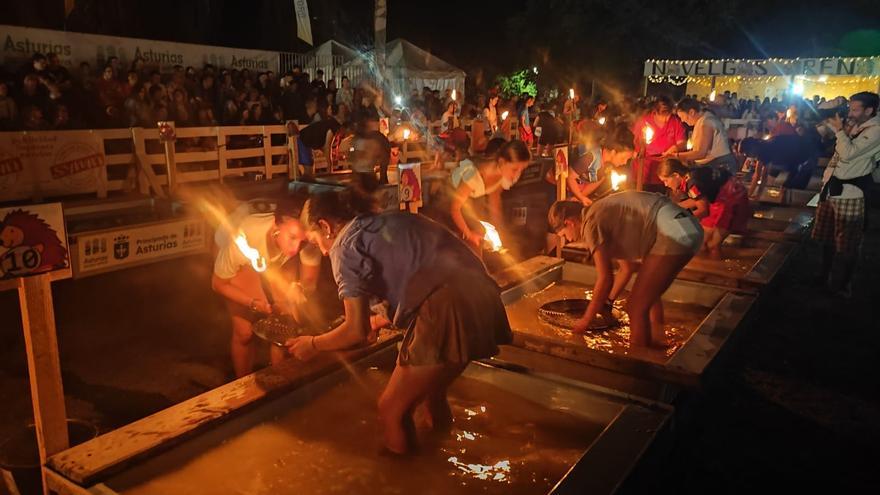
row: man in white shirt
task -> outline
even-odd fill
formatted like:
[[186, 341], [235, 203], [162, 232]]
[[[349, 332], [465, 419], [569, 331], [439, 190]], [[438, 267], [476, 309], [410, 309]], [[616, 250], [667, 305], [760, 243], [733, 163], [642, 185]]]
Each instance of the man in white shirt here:
[[824, 174], [823, 186], [811, 237], [824, 245], [822, 270], [820, 282], [830, 286], [833, 263], [836, 253], [843, 265], [843, 276], [838, 294], [844, 297], [851, 296], [851, 283], [859, 253], [866, 223], [866, 194], [872, 186], [872, 173], [880, 156], [880, 119], [877, 115], [878, 97], [877, 93], [863, 92], [851, 96], [848, 115], [846, 123], [836, 114], [825, 122], [835, 131], [836, 139], [835, 152]]
[[[272, 313], [289, 313], [300, 321], [305, 317], [298, 308], [304, 301], [305, 294], [313, 292], [317, 284], [322, 257], [320, 251], [306, 240], [306, 230], [299, 220], [307, 197], [302, 195], [281, 199], [272, 213], [251, 213], [245, 203], [230, 216], [228, 224], [221, 227], [215, 236], [217, 247], [212, 284], [212, 289], [223, 297], [232, 323], [231, 356], [236, 377], [243, 376], [253, 371], [255, 352], [252, 325], [255, 321]], [[285, 358], [284, 350], [270, 345], [270, 357], [273, 364]], [[247, 254], [255, 255], [258, 260], [252, 261]]]

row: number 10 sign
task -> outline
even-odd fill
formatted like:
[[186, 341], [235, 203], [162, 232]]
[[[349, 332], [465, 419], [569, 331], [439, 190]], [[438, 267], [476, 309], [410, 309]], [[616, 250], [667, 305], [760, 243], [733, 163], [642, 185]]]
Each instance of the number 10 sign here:
[[67, 239], [62, 208], [60, 202], [50, 204], [30, 205], [0, 209], [0, 280], [40, 274], [70, 268]]

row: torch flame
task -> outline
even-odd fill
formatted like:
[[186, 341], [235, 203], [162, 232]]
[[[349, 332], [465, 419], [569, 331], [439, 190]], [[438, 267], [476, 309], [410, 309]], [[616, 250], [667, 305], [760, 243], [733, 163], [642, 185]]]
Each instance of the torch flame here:
[[693, 148], [693, 143], [691, 139], [688, 139], [686, 145], [686, 149], [688, 150], [692, 150]]
[[763, 138], [764, 141], [769, 140], [771, 139], [771, 135], [770, 134], [766, 134]]
[[246, 236], [243, 232], [239, 231], [239, 235], [234, 240], [236, 245], [240, 251], [251, 263], [251, 265], [255, 271], [261, 273], [265, 271], [267, 267], [265, 258], [262, 257], [257, 249], [253, 248], [248, 244]]
[[627, 178], [626, 174], [620, 174], [612, 170], [611, 175], [611, 184], [612, 190], [618, 191], [621, 184], [625, 182]]
[[457, 90], [455, 89], [453, 89], [451, 93], [451, 99], [454, 101], [458, 100], [457, 99]]
[[501, 116], [502, 120], [506, 120], [509, 114], [509, 111], [504, 111]]
[[485, 230], [484, 240], [488, 242], [491, 246], [491, 250], [495, 252], [499, 251], [502, 247], [500, 236], [497, 230], [493, 225], [489, 223], [484, 221], [479, 221]]
[[716, 96], [717, 94], [715, 90], [712, 90], [709, 95], [709, 101], [713, 102], [716, 100]]
[[575, 95], [575, 91], [572, 87], [569, 91], [569, 95], [570, 99], [574, 99]]
[[403, 138], [404, 140], [408, 140], [411, 134], [411, 133], [410, 129], [404, 129], [403, 132]]
[[643, 131], [644, 137], [644, 141], [646, 144], [650, 144], [653, 140], [654, 135], [654, 131], [652, 127], [646, 125]]
[[606, 122], [606, 117], [603, 116], [599, 118], [598, 121], [599, 124], [604, 126]]

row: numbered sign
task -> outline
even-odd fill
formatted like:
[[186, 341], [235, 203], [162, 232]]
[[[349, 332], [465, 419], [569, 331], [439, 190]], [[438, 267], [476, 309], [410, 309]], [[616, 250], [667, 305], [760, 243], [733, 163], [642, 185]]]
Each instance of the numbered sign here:
[[412, 163], [410, 164], [402, 164], [398, 165], [398, 190], [399, 202], [402, 204], [411, 203], [415, 203], [420, 207], [422, 200], [422, 180], [421, 176], [420, 163]]
[[0, 279], [9, 279], [60, 270], [69, 270], [70, 266], [67, 239], [61, 203], [53, 203], [0, 209]]

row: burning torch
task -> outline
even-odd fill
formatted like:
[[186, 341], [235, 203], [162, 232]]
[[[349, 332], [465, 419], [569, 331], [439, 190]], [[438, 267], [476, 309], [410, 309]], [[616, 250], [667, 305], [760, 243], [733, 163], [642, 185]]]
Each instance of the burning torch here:
[[499, 233], [493, 225], [484, 221], [480, 221], [480, 224], [485, 228], [485, 234], [483, 240], [491, 252], [498, 252], [503, 248]]
[[246, 235], [242, 232], [240, 230], [238, 236], [235, 237], [234, 242], [242, 254], [246, 258], [250, 261], [251, 265], [256, 272], [261, 273], [267, 269], [266, 259], [262, 257], [258, 250], [252, 247], [248, 244]]

